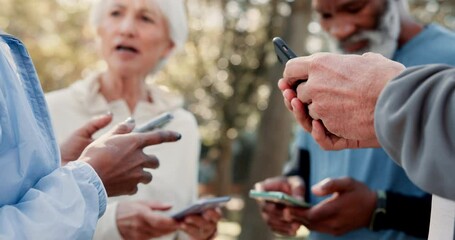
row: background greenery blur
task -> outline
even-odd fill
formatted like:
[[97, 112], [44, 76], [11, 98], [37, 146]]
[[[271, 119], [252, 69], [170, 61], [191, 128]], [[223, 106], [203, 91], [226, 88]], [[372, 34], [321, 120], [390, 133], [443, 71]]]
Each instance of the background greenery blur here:
[[[157, 75], [153, 80], [168, 87], [172, 91], [179, 91], [187, 100], [187, 108], [197, 116], [203, 140], [203, 149], [201, 161], [201, 194], [223, 195], [227, 194], [240, 196], [230, 205], [226, 216], [228, 220], [221, 230], [220, 239], [236, 239], [242, 227], [239, 239], [273, 239], [261, 220], [254, 202], [244, 197], [253, 183], [271, 176], [279, 175], [288, 155], [293, 126], [291, 117], [282, 104], [282, 98], [275, 84], [282, 73], [282, 67], [276, 61], [271, 40], [275, 36], [283, 36], [298, 54], [303, 55], [326, 50], [326, 45], [321, 34], [321, 29], [310, 9], [310, 0], [187, 0], [190, 35], [184, 50], [171, 60], [165, 70]], [[93, 32], [88, 23], [88, 17], [91, 0], [0, 0], [0, 29], [17, 36], [25, 42], [35, 63], [44, 90], [49, 91], [65, 87], [92, 71], [103, 67], [103, 63], [99, 60]], [[455, 1], [410, 0], [411, 10], [415, 17], [424, 23], [435, 21], [451, 29], [455, 29]]]

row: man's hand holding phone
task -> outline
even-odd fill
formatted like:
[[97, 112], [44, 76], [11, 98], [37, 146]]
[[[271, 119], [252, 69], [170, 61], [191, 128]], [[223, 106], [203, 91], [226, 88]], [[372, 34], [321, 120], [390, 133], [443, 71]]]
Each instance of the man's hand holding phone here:
[[312, 205], [304, 201], [299, 197], [294, 197], [282, 192], [274, 191], [262, 191], [250, 190], [249, 195], [252, 198], [259, 200], [271, 202], [288, 206], [293, 207], [306, 208], [310, 208], [311, 206]]
[[[308, 106], [300, 101], [297, 97], [297, 88], [303, 83], [307, 81], [307, 79], [297, 78], [288, 78], [284, 77], [278, 81], [278, 86], [281, 91], [284, 98], [284, 102], [289, 111], [293, 113], [295, 118], [304, 129], [309, 132], [312, 132], [313, 119], [309, 116], [308, 111]], [[273, 40], [275, 51], [279, 61], [284, 65], [288, 66], [288, 61], [297, 57], [297, 56], [292, 50], [286, 43], [285, 41], [278, 37], [275, 37]]]
[[[285, 216], [286, 208], [297, 208], [306, 211], [306, 208], [298, 207], [293, 207], [280, 203], [269, 201], [258, 200], [261, 210], [261, 215], [265, 221], [274, 232], [284, 235], [291, 236], [295, 236], [302, 223], [289, 218], [289, 216]], [[289, 177], [279, 176], [281, 177], [270, 178], [256, 184], [255, 189], [256, 191], [265, 192], [263, 191], [272, 192], [280, 192], [294, 197], [303, 199], [305, 191], [305, 184], [301, 178], [296, 176]]]

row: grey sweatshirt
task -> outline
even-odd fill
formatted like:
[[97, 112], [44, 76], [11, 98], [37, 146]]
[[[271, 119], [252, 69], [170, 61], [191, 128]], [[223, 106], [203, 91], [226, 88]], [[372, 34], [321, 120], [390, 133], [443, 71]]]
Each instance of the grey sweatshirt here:
[[445, 65], [428, 65], [408, 69], [388, 84], [379, 97], [375, 111], [375, 130], [381, 145], [396, 162], [403, 167], [410, 178], [415, 184], [424, 190], [442, 197], [455, 200], [455, 69]]

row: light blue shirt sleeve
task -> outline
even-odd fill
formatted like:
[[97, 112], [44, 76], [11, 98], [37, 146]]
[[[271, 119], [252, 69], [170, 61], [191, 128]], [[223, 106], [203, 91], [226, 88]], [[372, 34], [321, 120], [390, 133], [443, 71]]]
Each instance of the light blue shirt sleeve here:
[[5, 205], [0, 208], [0, 239], [91, 239], [93, 235], [98, 218], [103, 214], [106, 206], [106, 194], [100, 180], [92, 168], [88, 164], [80, 162], [73, 162], [64, 167], [56, 169], [48, 175], [40, 179], [37, 184], [28, 190], [17, 203], [9, 205]]
[[105, 212], [107, 195], [101, 181], [96, 173], [89, 164], [82, 162], [73, 162], [64, 167], [60, 167], [60, 153], [56, 143], [42, 90], [32, 62], [25, 48], [21, 42], [12, 36], [0, 34], [0, 193], [0, 239], [91, 239], [98, 219]]

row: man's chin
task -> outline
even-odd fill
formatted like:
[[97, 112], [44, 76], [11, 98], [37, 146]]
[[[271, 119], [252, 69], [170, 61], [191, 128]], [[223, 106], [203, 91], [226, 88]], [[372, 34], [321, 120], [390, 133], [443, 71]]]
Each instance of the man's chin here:
[[[392, 58], [397, 48], [397, 39], [372, 39], [371, 37], [368, 44], [364, 47], [356, 50], [350, 50], [342, 46], [342, 44], [336, 41], [329, 39], [329, 47], [330, 51], [335, 53], [342, 54], [354, 54], [361, 55], [368, 52], [372, 52], [380, 54], [388, 58]], [[376, 38], [380, 37], [382, 35], [376, 34]]]
[[365, 53], [370, 52], [370, 49], [368, 48], [364, 48], [357, 50], [349, 50], [341, 48], [335, 48], [337, 49], [332, 49], [331, 52], [333, 52], [341, 54], [352, 54], [361, 55]]
[[339, 44], [332, 42], [333, 43], [329, 43], [329, 50], [334, 53], [343, 54], [354, 54], [361, 55], [367, 52], [370, 52], [370, 47], [368, 46], [358, 49], [353, 50], [351, 49], [344, 48]]
[[352, 54], [361, 55], [366, 53], [371, 52], [377, 53], [382, 55], [385, 57], [389, 58], [389, 59], [393, 57], [394, 53], [396, 50], [396, 45], [392, 44], [388, 44], [390, 45], [387, 45], [379, 47], [368, 47], [353, 51], [349, 51], [345, 49], [339, 48], [336, 49], [335, 52], [343, 54]]
[[359, 50], [351, 51], [345, 50], [343, 51], [345, 55], [346, 54], [352, 54], [361, 55], [365, 53], [370, 52], [369, 49], [361, 49]]

